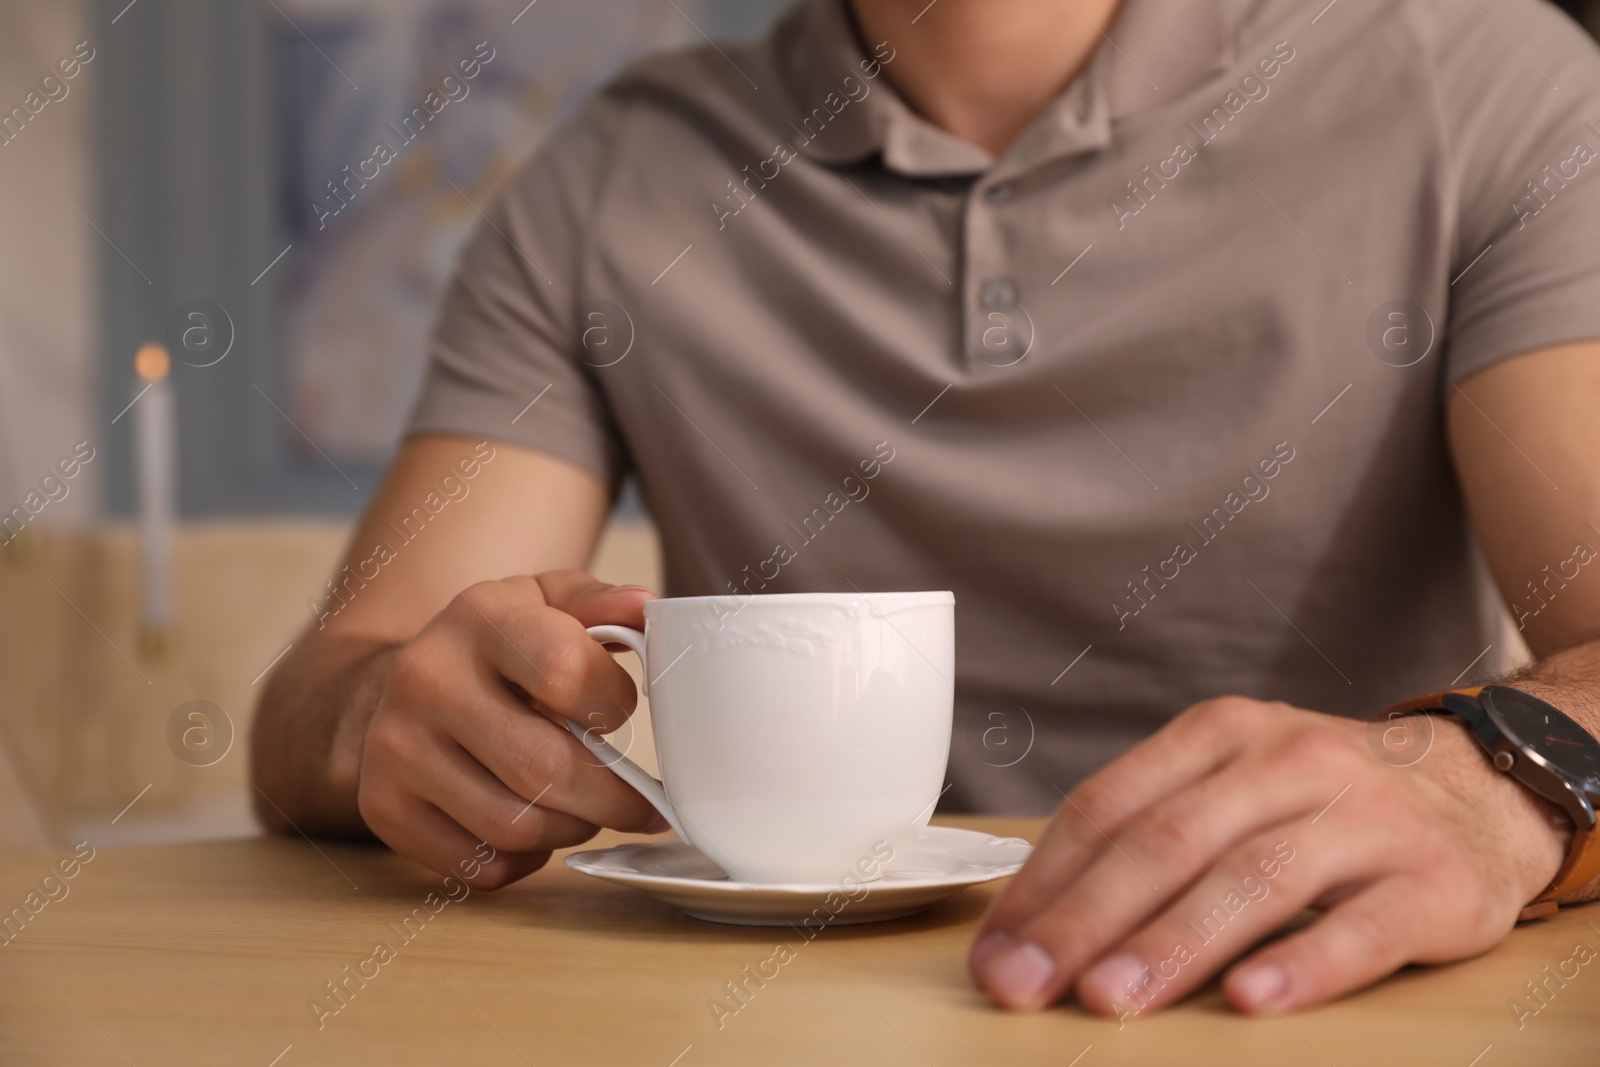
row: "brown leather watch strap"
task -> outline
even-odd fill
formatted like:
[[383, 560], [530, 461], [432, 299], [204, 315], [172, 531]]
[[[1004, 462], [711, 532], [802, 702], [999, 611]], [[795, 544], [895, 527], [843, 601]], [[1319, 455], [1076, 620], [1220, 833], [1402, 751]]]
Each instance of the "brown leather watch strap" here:
[[1423, 711], [1444, 711], [1442, 702], [1444, 697], [1451, 694], [1472, 697], [1477, 697], [1485, 687], [1476, 686], [1434, 692], [1405, 700], [1389, 707], [1380, 712], [1377, 718], [1391, 718]]
[[1600, 874], [1600, 835], [1594, 831], [1576, 830], [1565, 861], [1553, 879], [1550, 886], [1532, 903], [1536, 905], [1557, 900], [1582, 888]]

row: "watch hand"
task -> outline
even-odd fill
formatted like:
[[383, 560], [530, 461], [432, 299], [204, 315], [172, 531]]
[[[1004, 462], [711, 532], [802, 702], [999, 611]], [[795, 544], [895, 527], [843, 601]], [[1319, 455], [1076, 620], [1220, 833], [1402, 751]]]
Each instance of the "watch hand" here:
[[1545, 740], [1568, 745], [1581, 748], [1586, 747], [1581, 743], [1566, 739], [1555, 737], [1550, 735], [1546, 735]]

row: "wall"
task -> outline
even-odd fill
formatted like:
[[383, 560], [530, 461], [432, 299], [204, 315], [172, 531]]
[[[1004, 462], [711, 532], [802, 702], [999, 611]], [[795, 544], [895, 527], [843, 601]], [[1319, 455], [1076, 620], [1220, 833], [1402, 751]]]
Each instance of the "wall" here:
[[[88, 151], [93, 110], [92, 87], [98, 73], [93, 61], [67, 85], [67, 96], [45, 105], [11, 141], [0, 145], [0, 308], [0, 509], [9, 510], [75, 442], [90, 438], [96, 376], [92, 355], [98, 331], [98, 307], [93, 284], [99, 236], [73, 206], [89, 212], [95, 202]], [[84, 36], [84, 4], [78, 0], [54, 0], [50, 3], [0, 3], [0, 112], [9, 113]], [[41, 513], [38, 521], [54, 527], [82, 520], [96, 512], [101, 471], [91, 468], [75, 484], [71, 496]]]

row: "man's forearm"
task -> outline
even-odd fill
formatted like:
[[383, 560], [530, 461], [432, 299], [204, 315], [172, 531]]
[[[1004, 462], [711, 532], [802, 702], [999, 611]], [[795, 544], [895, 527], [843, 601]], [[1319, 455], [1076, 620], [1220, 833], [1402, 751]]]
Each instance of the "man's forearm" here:
[[368, 724], [379, 700], [397, 644], [360, 638], [327, 636], [304, 644], [278, 665], [259, 702], [253, 728], [251, 768], [256, 813], [265, 827], [274, 832], [301, 832], [345, 836], [368, 835], [357, 805], [357, 788], [362, 746]]

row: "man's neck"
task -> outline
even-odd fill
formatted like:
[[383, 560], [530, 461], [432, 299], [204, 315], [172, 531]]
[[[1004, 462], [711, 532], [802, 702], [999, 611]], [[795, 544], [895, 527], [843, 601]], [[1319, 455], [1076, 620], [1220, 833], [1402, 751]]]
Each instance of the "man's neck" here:
[[883, 72], [908, 105], [935, 125], [998, 156], [1060, 94], [1089, 59], [1118, 11], [1121, 0], [934, 0], [851, 0], [851, 6], [864, 41], [888, 40], [899, 53], [894, 63]]

